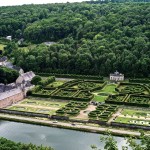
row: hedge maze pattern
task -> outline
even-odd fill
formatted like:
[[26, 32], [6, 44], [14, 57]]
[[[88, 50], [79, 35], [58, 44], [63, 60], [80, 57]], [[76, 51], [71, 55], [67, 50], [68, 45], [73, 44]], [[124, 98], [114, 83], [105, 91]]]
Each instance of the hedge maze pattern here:
[[111, 95], [113, 96], [109, 96], [108, 99], [105, 100], [106, 103], [115, 104], [120, 104], [134, 106], [149, 107], [150, 105], [150, 96], [144, 95], [123, 95], [125, 96], [121, 95]]
[[85, 101], [90, 101], [94, 96], [91, 92], [98, 89], [102, 89], [105, 85], [105, 84], [107, 84], [102, 81], [96, 81], [88, 80], [90, 81], [82, 80], [71, 80], [56, 88], [52, 87], [54, 88], [39, 88], [39, 89], [32, 92], [33, 97], [34, 96], [45, 97], [50, 97], [58, 99], [74, 100]]
[[96, 110], [89, 113], [88, 115], [91, 120], [92, 120], [107, 121], [108, 121], [108, 120], [112, 115], [115, 111], [116, 113], [116, 111], [118, 107], [115, 105], [104, 105], [106, 104], [97, 106]]
[[150, 91], [148, 87], [143, 84], [137, 83], [121, 83], [117, 86], [116, 91], [117, 91], [122, 94], [146, 94], [144, 93], [149, 94], [150, 94]]
[[80, 110], [85, 109], [88, 107], [88, 103], [84, 102], [75, 102], [73, 101], [69, 103], [64, 107], [56, 111], [56, 114], [60, 116], [62, 115], [63, 116], [77, 116], [80, 112]]

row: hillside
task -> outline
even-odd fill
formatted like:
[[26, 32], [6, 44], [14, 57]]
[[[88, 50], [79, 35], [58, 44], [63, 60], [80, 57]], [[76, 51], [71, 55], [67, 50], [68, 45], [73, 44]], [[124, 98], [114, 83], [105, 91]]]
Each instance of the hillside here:
[[[111, 72], [117, 70], [129, 76], [147, 77], [150, 73], [150, 31], [150, 3], [118, 3], [98, 4], [78, 3], [66, 4], [33, 5], [27, 5], [11, 7], [1, 7], [0, 12], [0, 36], [3, 37], [8, 35], [12, 35], [14, 40], [14, 38], [19, 39], [23, 37], [27, 43], [39, 44], [32, 47], [18, 48], [11, 52], [11, 57], [14, 57], [14, 63], [22, 67], [26, 70], [30, 70], [31, 69], [38, 72], [76, 73], [77, 74], [98, 74], [106, 76]], [[57, 43], [49, 47], [39, 43], [45, 42], [46, 41], [53, 41]]]

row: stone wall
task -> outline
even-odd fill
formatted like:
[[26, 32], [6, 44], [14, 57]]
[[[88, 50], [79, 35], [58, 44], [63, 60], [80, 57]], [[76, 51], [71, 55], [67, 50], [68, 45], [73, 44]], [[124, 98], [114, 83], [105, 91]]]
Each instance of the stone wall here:
[[19, 93], [14, 95], [3, 99], [1, 100], [0, 101], [0, 108], [4, 108], [18, 102], [19, 101], [23, 100], [24, 98], [24, 93], [22, 92]]
[[150, 130], [150, 126], [139, 125], [133, 124], [129, 124], [119, 123], [113, 122], [112, 121], [111, 126], [120, 127], [133, 129], [137, 129]]

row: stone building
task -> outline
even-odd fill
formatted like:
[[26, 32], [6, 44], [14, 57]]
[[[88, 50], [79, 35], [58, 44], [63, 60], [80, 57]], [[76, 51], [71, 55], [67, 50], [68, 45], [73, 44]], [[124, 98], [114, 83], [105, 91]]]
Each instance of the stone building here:
[[17, 102], [23, 100], [25, 96], [23, 90], [22, 89], [18, 87], [18, 88], [13, 89], [9, 91], [6, 91], [2, 93], [0, 93], [0, 108], [2, 108], [12, 105], [12, 104]]
[[28, 90], [34, 87], [35, 86], [30, 83], [32, 82], [30, 82], [35, 75], [32, 71], [29, 72], [21, 74], [17, 79], [16, 82], [17, 83], [13, 83], [5, 85], [1, 83], [0, 86], [0, 108], [3, 108], [13, 104], [14, 103], [15, 103], [22, 100], [26, 97], [26, 94]]
[[35, 75], [32, 71], [30, 71], [25, 73], [24, 73], [19, 76], [16, 81], [17, 84], [22, 84], [20, 83], [31, 81], [32, 79]]
[[7, 61], [7, 57], [5, 56], [4, 56], [0, 58], [0, 66], [4, 66], [5, 65]]
[[12, 36], [7, 36], [6, 39], [11, 41], [12, 40]]
[[110, 74], [110, 81], [124, 81], [124, 74], [122, 74], [117, 71], [115, 72]]

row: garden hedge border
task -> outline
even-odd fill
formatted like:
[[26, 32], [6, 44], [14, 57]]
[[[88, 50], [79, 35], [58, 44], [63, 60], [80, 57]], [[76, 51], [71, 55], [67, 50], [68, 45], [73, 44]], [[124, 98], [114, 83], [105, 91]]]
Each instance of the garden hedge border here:
[[[149, 93], [150, 95], [150, 89], [146, 86], [140, 83], [132, 83], [124, 82], [120, 82], [115, 89], [115, 91], [116, 91], [122, 94], [134, 94], [131, 92], [132, 93], [128, 92], [121, 92], [119, 89], [120, 86], [123, 85], [136, 85], [137, 87], [137, 85], [140, 86], [141, 86], [146, 89]], [[144, 93], [136, 92], [134, 93], [138, 94], [142, 94]]]
[[103, 80], [103, 77], [101, 76], [96, 76], [88, 75], [84, 75], [70, 74], [64, 74], [50, 73], [41, 73], [43, 72], [39, 73], [38, 72], [35, 74], [42, 76], [55, 76], [61, 78], [74, 78], [79, 79], [77, 78], [82, 79], [88, 79], [99, 80]]

